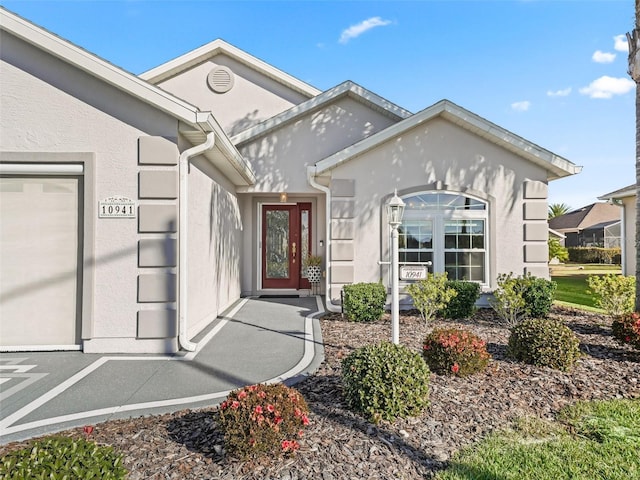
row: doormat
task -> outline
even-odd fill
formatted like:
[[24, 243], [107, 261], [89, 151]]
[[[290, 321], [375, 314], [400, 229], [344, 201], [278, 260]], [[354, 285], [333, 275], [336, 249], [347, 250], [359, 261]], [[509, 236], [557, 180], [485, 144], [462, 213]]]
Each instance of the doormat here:
[[273, 294], [275, 295], [261, 295], [257, 298], [273, 298], [271, 299], [278, 298], [300, 298], [300, 296], [298, 295], [277, 295]]

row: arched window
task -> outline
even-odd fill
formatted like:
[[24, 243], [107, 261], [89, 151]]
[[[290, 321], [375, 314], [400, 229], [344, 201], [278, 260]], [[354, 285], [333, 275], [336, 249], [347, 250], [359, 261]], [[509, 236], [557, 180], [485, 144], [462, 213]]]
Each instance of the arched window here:
[[427, 264], [430, 272], [440, 273], [447, 272], [449, 280], [465, 280], [487, 284], [487, 252], [488, 238], [487, 231], [488, 209], [486, 202], [466, 195], [444, 192], [423, 192], [402, 197], [406, 205], [402, 223], [398, 230], [399, 234], [399, 265]]

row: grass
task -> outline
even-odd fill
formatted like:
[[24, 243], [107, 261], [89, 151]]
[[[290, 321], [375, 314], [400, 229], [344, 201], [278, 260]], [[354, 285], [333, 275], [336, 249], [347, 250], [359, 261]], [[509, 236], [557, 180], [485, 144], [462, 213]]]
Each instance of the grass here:
[[522, 479], [587, 480], [597, 479], [624, 480], [640, 477], [640, 399], [579, 403], [562, 411], [559, 422], [547, 423], [540, 420], [526, 419], [516, 424], [514, 429], [490, 435], [484, 440], [462, 451], [452, 459], [450, 467], [436, 475], [437, 480], [518, 480]]
[[551, 267], [551, 279], [557, 283], [557, 289], [555, 293], [555, 299], [559, 304], [595, 312], [602, 313], [601, 309], [597, 308], [593, 297], [588, 292], [587, 277], [591, 275], [620, 274], [621, 270], [620, 266], [614, 265], [599, 265], [601, 264], [590, 265], [565, 264], [563, 265], [556, 265]]

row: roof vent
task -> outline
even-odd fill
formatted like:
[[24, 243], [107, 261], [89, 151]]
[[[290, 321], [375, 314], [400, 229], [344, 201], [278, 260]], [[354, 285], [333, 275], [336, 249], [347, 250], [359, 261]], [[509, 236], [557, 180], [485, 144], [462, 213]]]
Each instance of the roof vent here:
[[222, 66], [217, 66], [211, 70], [207, 77], [207, 82], [212, 91], [222, 94], [228, 92], [234, 85], [234, 74], [228, 67]]

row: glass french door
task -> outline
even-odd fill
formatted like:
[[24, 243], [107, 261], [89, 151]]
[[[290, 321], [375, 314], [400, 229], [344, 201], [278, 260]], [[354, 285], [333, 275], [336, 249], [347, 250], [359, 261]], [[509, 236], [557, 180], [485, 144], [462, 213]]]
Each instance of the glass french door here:
[[273, 288], [292, 289], [309, 288], [309, 284], [303, 267], [306, 259], [310, 252], [311, 240], [311, 204], [305, 203], [276, 205], [263, 205], [262, 210], [262, 288], [269, 289]]

